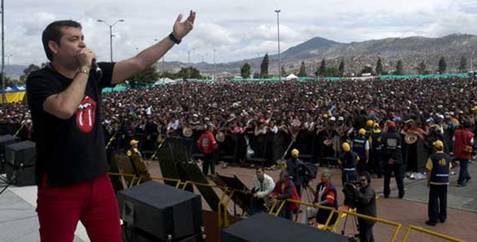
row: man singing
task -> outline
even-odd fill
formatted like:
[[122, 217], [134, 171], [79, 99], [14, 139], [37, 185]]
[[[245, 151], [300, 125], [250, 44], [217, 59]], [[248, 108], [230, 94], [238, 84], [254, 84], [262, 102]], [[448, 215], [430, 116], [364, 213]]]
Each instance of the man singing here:
[[118, 208], [114, 192], [107, 174], [107, 163], [103, 130], [101, 126], [101, 88], [113, 86], [152, 65], [192, 30], [196, 14], [192, 10], [187, 19], [183, 22], [180, 14], [173, 26], [172, 33], [135, 56], [115, 63], [98, 63], [97, 65], [102, 71], [98, 72], [94, 64], [95, 54], [85, 43], [80, 23], [70, 20], [56, 21], [49, 24], [43, 32], [42, 37], [43, 46], [50, 63], [45, 67], [30, 74], [26, 82], [28, 102], [32, 117], [37, 153], [37, 178], [38, 190], [37, 209], [40, 227], [41, 242], [58, 242], [73, 241], [74, 234], [78, 221], [82, 221], [92, 242], [122, 242]]

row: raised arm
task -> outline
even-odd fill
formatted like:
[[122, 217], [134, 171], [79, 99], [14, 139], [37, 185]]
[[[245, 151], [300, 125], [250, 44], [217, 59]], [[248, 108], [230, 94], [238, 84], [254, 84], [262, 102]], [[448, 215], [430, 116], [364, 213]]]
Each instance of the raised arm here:
[[195, 11], [190, 11], [188, 18], [184, 21], [182, 21], [182, 13], [178, 16], [174, 24], [172, 34], [171, 32], [172, 38], [168, 36], [157, 43], [145, 49], [135, 56], [131, 58], [120, 61], [115, 64], [113, 71], [112, 80], [113, 84], [117, 84], [125, 80], [131, 76], [141, 71], [150, 66], [156, 62], [175, 44], [174, 39], [180, 41], [192, 30], [196, 15]]

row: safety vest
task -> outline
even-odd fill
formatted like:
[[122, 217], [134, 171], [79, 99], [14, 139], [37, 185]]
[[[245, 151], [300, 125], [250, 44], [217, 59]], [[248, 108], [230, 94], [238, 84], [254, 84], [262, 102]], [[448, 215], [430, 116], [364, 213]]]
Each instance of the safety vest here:
[[449, 182], [449, 173], [451, 158], [450, 156], [444, 153], [435, 153], [430, 156], [433, 166], [432, 166], [430, 183], [444, 184], [448, 184]]
[[358, 160], [358, 155], [354, 152], [345, 152], [345, 153], [341, 155], [340, 160], [342, 163], [342, 167], [343, 171], [349, 172], [356, 171], [356, 168]]
[[366, 156], [365, 147], [367, 139], [366, 138], [361, 136], [358, 136], [353, 139], [353, 151], [356, 152], [361, 159], [365, 159]]

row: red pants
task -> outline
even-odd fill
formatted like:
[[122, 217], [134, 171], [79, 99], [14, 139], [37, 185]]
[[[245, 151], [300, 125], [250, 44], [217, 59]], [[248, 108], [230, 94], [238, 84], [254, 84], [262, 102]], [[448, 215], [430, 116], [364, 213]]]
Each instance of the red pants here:
[[96, 242], [122, 242], [118, 204], [109, 178], [106, 174], [90, 181], [65, 187], [49, 187], [47, 184], [47, 176], [43, 177], [42, 182], [38, 189], [37, 210], [39, 221], [41, 242], [72, 242], [78, 221], [82, 222], [86, 229], [90, 240]]

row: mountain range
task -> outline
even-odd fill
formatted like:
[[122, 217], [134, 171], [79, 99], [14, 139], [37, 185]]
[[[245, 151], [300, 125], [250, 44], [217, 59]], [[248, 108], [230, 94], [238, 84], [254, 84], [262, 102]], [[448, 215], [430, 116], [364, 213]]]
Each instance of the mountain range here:
[[[468, 34], [453, 34], [436, 38], [421, 37], [389, 38], [358, 42], [344, 43], [319, 37], [315, 37], [295, 46], [289, 48], [281, 53], [281, 63], [287, 73], [298, 73], [301, 62], [305, 63], [307, 74], [313, 76], [322, 60], [326, 60], [327, 66], [338, 66], [340, 61], [345, 60], [345, 73], [358, 73], [368, 64], [374, 69], [378, 58], [381, 58], [385, 71], [390, 73], [394, 71], [398, 60], [402, 60], [404, 65], [404, 73], [412, 74], [417, 73], [417, 65], [424, 61], [429, 72], [437, 72], [439, 58], [444, 57], [447, 64], [447, 72], [457, 72], [462, 56], [467, 59], [467, 70], [473, 70], [473, 62], [477, 45], [477, 36]], [[253, 73], [259, 73], [263, 56], [225, 63], [212, 64], [203, 62], [191, 64], [204, 74], [239, 75], [241, 66], [245, 63], [250, 63]], [[188, 63], [176, 62], [161, 62], [157, 64], [159, 71], [166, 71], [176, 72], [182, 67], [187, 67]], [[17, 78], [21, 76], [26, 66], [16, 65], [6, 65], [5, 70], [7, 76]], [[269, 72], [276, 75], [278, 67], [276, 54], [270, 54]]]
[[[378, 59], [381, 57], [385, 72], [394, 72], [398, 60], [402, 60], [404, 65], [404, 72], [410, 74], [417, 73], [417, 65], [424, 61], [429, 72], [437, 72], [439, 58], [445, 57], [448, 72], [457, 72], [461, 58], [465, 57], [467, 61], [467, 70], [473, 69], [472, 63], [477, 47], [477, 36], [466, 34], [453, 34], [442, 37], [436, 38], [419, 37], [389, 38], [347, 43], [343, 43], [319, 37], [313, 38], [290, 48], [281, 53], [281, 62], [287, 73], [297, 73], [302, 61], [305, 62], [307, 73], [311, 77], [324, 58], [328, 66], [333, 65], [337, 66], [342, 59], [345, 63], [345, 73], [359, 73], [365, 65], [369, 65], [374, 68]], [[250, 63], [253, 72], [259, 72], [262, 57], [226, 63], [220, 63], [214, 68], [214, 64], [201, 63], [192, 64], [203, 73], [214, 73], [215, 68], [218, 72], [226, 72], [235, 75], [240, 74], [240, 67], [245, 63]], [[270, 55], [270, 73], [277, 73], [277, 54]], [[167, 63], [162, 67], [169, 70], [186, 65], [183, 63]]]

